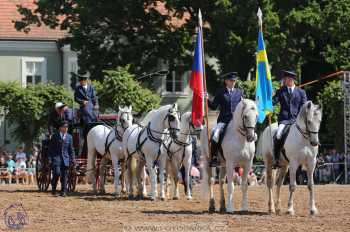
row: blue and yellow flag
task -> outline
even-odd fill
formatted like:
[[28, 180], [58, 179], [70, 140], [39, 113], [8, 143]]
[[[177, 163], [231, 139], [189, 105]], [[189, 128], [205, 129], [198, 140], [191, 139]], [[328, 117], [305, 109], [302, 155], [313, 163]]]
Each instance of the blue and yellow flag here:
[[268, 62], [267, 55], [264, 43], [262, 30], [260, 29], [258, 37], [258, 44], [257, 55], [256, 60], [257, 58], [256, 79], [256, 99], [258, 110], [259, 115], [258, 116], [258, 122], [263, 123], [265, 119], [266, 115], [267, 115], [273, 112], [273, 107], [272, 98], [273, 88], [272, 84], [271, 75]]

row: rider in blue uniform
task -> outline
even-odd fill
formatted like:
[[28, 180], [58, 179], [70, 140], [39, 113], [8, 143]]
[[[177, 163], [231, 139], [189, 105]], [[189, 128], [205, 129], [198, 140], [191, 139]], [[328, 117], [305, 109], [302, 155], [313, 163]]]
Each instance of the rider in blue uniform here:
[[75, 101], [80, 105], [80, 111], [79, 109], [80, 115], [81, 125], [83, 129], [83, 134], [85, 141], [84, 140], [83, 150], [81, 154], [85, 155], [87, 150], [86, 147], [87, 146], [86, 141], [86, 137], [89, 130], [89, 123], [95, 122], [97, 121], [97, 117], [98, 103], [96, 93], [93, 86], [89, 84], [86, 76], [82, 76], [78, 75], [79, 79], [79, 84], [76, 88], [75, 90], [74, 97]]
[[213, 129], [211, 139], [211, 157], [210, 166], [215, 168], [219, 164], [217, 155], [218, 149], [218, 145], [220, 134], [231, 120], [233, 116], [233, 113], [236, 107], [243, 97], [243, 89], [235, 88], [235, 84], [238, 78], [237, 73], [235, 72], [231, 72], [222, 76], [224, 79], [225, 87], [218, 90], [215, 96], [212, 100], [208, 99], [208, 105], [210, 109], [215, 110], [219, 107], [220, 111], [219, 116], [217, 120], [217, 125]]
[[281, 76], [283, 83], [282, 87], [277, 91], [273, 98], [273, 103], [275, 104], [280, 103], [280, 111], [278, 117], [278, 129], [276, 134], [274, 138], [274, 167], [279, 167], [279, 163], [280, 151], [283, 145], [282, 136], [283, 131], [286, 125], [290, 125], [295, 123], [297, 117], [300, 110], [303, 105], [307, 100], [306, 94], [304, 90], [300, 88], [295, 86], [295, 81], [297, 76], [294, 72], [290, 71], [282, 70], [281, 72]]

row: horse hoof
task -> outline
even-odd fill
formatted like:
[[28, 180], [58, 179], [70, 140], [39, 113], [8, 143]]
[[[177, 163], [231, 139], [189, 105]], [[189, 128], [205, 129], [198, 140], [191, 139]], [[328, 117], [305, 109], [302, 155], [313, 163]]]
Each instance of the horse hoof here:
[[188, 196], [187, 199], [188, 200], [192, 200], [192, 196]]
[[318, 210], [316, 209], [314, 210], [310, 210], [310, 215], [314, 216], [317, 215], [318, 215]]
[[226, 207], [224, 205], [222, 208], [221, 206], [219, 212], [222, 213], [226, 213]]
[[294, 216], [295, 214], [294, 210], [289, 210], [288, 208], [287, 214], [291, 216]]
[[173, 197], [173, 200], [179, 200], [179, 198], [180, 197], [177, 196]]
[[156, 198], [155, 197], [151, 197], [150, 200], [152, 201], [156, 201]]
[[161, 197], [161, 199], [160, 197], [161, 201], [165, 201], [165, 197]]
[[269, 211], [269, 214], [275, 214], [275, 209], [269, 209], [268, 213]]
[[230, 209], [226, 209], [226, 213], [231, 214], [235, 213], [234, 212], [234, 211], [231, 207]]
[[129, 200], [133, 200], [134, 198], [135, 197], [131, 194], [129, 194], [128, 197]]
[[275, 213], [276, 211], [276, 215], [281, 215], [281, 210], [280, 209], [276, 209]]

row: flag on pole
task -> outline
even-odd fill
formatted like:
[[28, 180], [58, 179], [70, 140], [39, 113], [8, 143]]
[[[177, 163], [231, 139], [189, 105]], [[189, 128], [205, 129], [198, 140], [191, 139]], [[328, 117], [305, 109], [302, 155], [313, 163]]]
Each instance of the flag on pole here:
[[273, 112], [273, 108], [272, 97], [273, 89], [270, 70], [265, 47], [264, 42], [262, 28], [262, 13], [259, 7], [258, 13], [259, 23], [260, 27], [258, 37], [258, 45], [256, 59], [257, 64], [256, 71], [256, 100], [258, 108], [258, 122], [262, 124], [267, 115]]
[[194, 55], [194, 59], [192, 67], [190, 82], [190, 87], [193, 91], [192, 108], [192, 121], [193, 125], [198, 126], [202, 125], [203, 121], [204, 113], [204, 93], [203, 82], [204, 74], [203, 59], [202, 28], [202, 24], [201, 13], [199, 10], [199, 23]]

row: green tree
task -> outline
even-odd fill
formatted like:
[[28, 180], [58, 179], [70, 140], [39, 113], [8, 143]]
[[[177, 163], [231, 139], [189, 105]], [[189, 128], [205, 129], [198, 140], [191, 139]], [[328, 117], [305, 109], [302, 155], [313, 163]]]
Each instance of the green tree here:
[[72, 98], [69, 94], [63, 87], [52, 84], [48, 84], [30, 85], [26, 88], [22, 88], [18, 83], [14, 82], [7, 83], [3, 82], [0, 82], [0, 106], [7, 111], [6, 118], [12, 127], [12, 136], [19, 142], [25, 142], [27, 150], [30, 148], [34, 140], [38, 139], [41, 134], [45, 131], [48, 125], [48, 114], [53, 108], [55, 102], [62, 101], [68, 104], [72, 104]]
[[93, 83], [97, 91], [99, 98], [99, 102], [101, 111], [117, 111], [119, 106], [127, 106], [132, 105], [135, 112], [139, 115], [150, 110], [158, 107], [160, 102], [160, 97], [149, 90], [144, 88], [137, 82], [133, 80], [134, 76], [129, 73], [129, 66], [125, 67], [119, 67], [115, 70], [109, 70], [104, 72], [105, 74], [104, 78], [102, 82], [94, 81]]
[[323, 90], [318, 93], [317, 98], [318, 102], [322, 103], [323, 109], [323, 117], [321, 127], [320, 139], [322, 143], [335, 145], [336, 149], [340, 151], [344, 149], [344, 110], [343, 106], [344, 102], [343, 93], [341, 83], [341, 81], [333, 81], [326, 84]]

